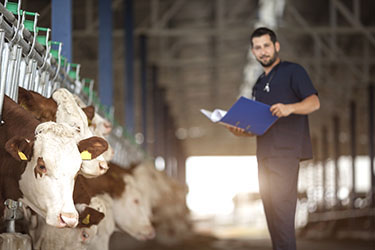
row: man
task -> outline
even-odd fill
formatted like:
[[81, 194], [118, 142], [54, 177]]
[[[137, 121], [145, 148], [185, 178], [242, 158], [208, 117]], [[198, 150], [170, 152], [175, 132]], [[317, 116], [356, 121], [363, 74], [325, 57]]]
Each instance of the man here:
[[[262, 136], [257, 136], [257, 152], [259, 187], [269, 230], [274, 250], [296, 250], [295, 228], [294, 224], [297, 196], [297, 184], [299, 165], [300, 161], [312, 158], [312, 150], [307, 115], [320, 108], [320, 104], [317, 92], [304, 68], [297, 64], [279, 60], [280, 45], [274, 32], [267, 28], [257, 28], [251, 36], [252, 52], [265, 71], [258, 79], [253, 88], [253, 98], [271, 106], [270, 111], [280, 119]], [[227, 127], [231, 132], [238, 136], [254, 136], [239, 128]]]

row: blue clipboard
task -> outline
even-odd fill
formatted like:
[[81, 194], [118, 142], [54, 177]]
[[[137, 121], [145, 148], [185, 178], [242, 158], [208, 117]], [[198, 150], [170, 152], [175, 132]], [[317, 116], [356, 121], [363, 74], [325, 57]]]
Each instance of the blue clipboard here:
[[218, 122], [232, 126], [241, 128], [256, 135], [262, 135], [276, 122], [278, 118], [277, 116], [273, 116], [269, 109], [271, 109], [269, 105], [256, 101], [244, 97], [240, 97], [234, 104], [226, 113], [222, 110], [217, 110], [210, 112], [205, 110], [201, 110], [201, 112], [214, 122]]

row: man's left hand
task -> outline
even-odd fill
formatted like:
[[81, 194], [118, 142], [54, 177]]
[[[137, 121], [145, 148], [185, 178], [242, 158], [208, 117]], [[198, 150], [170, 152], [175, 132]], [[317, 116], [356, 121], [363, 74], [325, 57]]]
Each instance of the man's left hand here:
[[279, 117], [285, 117], [290, 115], [293, 111], [291, 105], [278, 103], [271, 106], [270, 110], [272, 113], [272, 115]]

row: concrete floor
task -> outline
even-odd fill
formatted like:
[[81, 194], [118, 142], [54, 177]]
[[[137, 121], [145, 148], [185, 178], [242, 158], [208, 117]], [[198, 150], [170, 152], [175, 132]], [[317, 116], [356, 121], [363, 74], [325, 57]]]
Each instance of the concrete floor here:
[[[145, 242], [139, 242], [121, 233], [115, 233], [111, 239], [110, 250], [187, 250], [272, 250], [269, 239], [221, 239], [213, 237], [196, 234], [188, 240], [172, 246], [168, 246], [162, 245], [154, 240]], [[357, 240], [316, 240], [298, 239], [297, 244], [298, 250], [375, 250], [375, 237], [373, 241]]]

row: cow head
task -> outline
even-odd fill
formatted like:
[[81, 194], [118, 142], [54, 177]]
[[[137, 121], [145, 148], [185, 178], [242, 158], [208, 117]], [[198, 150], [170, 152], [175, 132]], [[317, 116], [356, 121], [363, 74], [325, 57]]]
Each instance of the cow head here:
[[51, 121], [55, 121], [56, 117], [57, 104], [54, 100], [50, 98], [46, 98], [38, 93], [36, 92], [27, 90], [19, 86], [18, 99], [18, 103], [25, 109], [31, 112], [38, 121], [44, 122]]
[[[27, 161], [26, 167], [19, 181], [20, 189], [23, 195], [23, 202], [36, 212], [46, 218], [47, 224], [58, 227], [75, 227], [78, 222], [78, 215], [73, 203], [73, 193], [74, 181], [82, 163], [81, 155], [76, 142], [74, 129], [65, 124], [57, 124], [53, 122], [48, 122], [39, 124], [35, 131], [35, 137], [34, 141], [29, 141], [23, 138], [18, 137], [14, 137], [7, 141], [5, 147], [8, 152], [17, 160]], [[102, 148], [97, 138], [93, 138], [90, 144], [90, 138], [80, 148], [81, 152], [85, 151], [95, 156], [98, 147]]]
[[138, 187], [133, 176], [127, 174], [123, 177], [126, 184], [125, 190], [120, 198], [115, 198], [113, 205], [113, 210], [116, 226], [120, 229], [127, 232], [138, 240], [142, 240], [151, 239], [155, 237], [155, 231], [151, 224], [150, 220], [151, 212], [151, 207], [148, 201], [142, 194]]
[[[92, 137], [93, 135], [88, 126], [88, 117], [82, 109], [78, 105], [72, 93], [70, 93], [67, 89], [62, 88], [57, 90], [53, 93], [52, 98], [57, 102], [56, 122], [66, 122], [71, 126], [77, 128], [77, 136], [78, 140], [80, 140]], [[106, 161], [103, 156], [99, 156], [94, 159], [85, 160], [82, 165], [80, 173], [86, 177], [91, 178], [96, 177], [105, 173], [108, 169], [108, 165]], [[108, 144], [106, 148], [101, 154], [108, 148]], [[91, 114], [93, 111], [91, 109]]]

